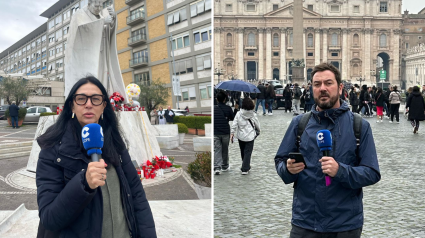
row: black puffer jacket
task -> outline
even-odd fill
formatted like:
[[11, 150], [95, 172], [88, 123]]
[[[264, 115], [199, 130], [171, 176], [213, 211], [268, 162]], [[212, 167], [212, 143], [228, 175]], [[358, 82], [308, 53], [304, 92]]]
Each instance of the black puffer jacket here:
[[410, 109], [409, 110], [408, 120], [417, 120], [421, 121], [425, 120], [425, 106], [424, 99], [421, 94], [420, 92], [412, 92], [409, 96], [406, 103], [406, 108]]
[[230, 128], [229, 121], [233, 121], [234, 117], [233, 111], [232, 111], [231, 107], [226, 105], [223, 103], [219, 102], [218, 105], [214, 105], [214, 134], [217, 135], [229, 135], [230, 133]]

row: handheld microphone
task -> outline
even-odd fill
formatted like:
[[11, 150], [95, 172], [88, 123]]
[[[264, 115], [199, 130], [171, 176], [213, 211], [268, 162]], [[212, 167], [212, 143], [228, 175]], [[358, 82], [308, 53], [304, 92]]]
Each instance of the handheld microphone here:
[[93, 162], [99, 162], [99, 155], [103, 154], [101, 148], [102, 150], [104, 143], [103, 130], [101, 126], [100, 125], [95, 123], [91, 123], [84, 126], [81, 133], [82, 137], [82, 140], [84, 147], [87, 151], [87, 155], [91, 156], [91, 158]]
[[[329, 156], [329, 153], [332, 149], [332, 139], [331, 132], [328, 130], [321, 130], [317, 132], [316, 136], [318, 147], [319, 147], [323, 154], [323, 156]], [[327, 175], [325, 176], [326, 186], [329, 186], [331, 183], [331, 177]]]

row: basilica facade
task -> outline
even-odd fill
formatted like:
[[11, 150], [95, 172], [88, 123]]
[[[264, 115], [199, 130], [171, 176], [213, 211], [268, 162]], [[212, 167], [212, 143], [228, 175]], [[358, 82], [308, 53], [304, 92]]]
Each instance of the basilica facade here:
[[[305, 82], [311, 81], [310, 74], [316, 64], [323, 62], [329, 62], [339, 68], [342, 74], [342, 80], [347, 82], [374, 85], [380, 82], [378, 70], [386, 70], [386, 84], [401, 85], [400, 70], [400, 26], [402, 21], [401, 8], [402, 0], [303, 0], [303, 16], [294, 16], [293, 0], [216, 0], [214, 10], [214, 54], [215, 60], [213, 68], [224, 69], [224, 80], [235, 78], [245, 80], [269, 80], [276, 79], [286, 83], [290, 82], [292, 74], [291, 64], [294, 42], [302, 41], [304, 46], [305, 72]], [[293, 19], [303, 17], [303, 37], [293, 37]]]

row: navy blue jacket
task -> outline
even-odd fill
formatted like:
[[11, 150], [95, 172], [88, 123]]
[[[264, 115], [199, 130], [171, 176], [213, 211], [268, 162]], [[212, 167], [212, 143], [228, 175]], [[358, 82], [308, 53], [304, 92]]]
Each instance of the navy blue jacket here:
[[[374, 184], [380, 180], [380, 175], [376, 151], [371, 129], [369, 123], [363, 118], [361, 132], [361, 139], [359, 151], [359, 159], [356, 158], [356, 140], [353, 129], [353, 113], [349, 111], [348, 106], [344, 101], [340, 108], [327, 110], [323, 112], [317, 112], [313, 105], [312, 114], [301, 137], [300, 152], [305, 159], [308, 168], [295, 175], [288, 172], [286, 165], [289, 152], [297, 152], [296, 141], [298, 124], [302, 116], [300, 115], [294, 118], [288, 128], [275, 158], [275, 164], [277, 172], [285, 184], [296, 183], [294, 190], [292, 216], [292, 224], [310, 230], [318, 232], [338, 232], [351, 230], [359, 228], [363, 225], [363, 220], [362, 187]], [[316, 133], [326, 128], [332, 132], [333, 148], [331, 155], [339, 164], [339, 169], [330, 186], [325, 187], [325, 175], [322, 171], [320, 160], [322, 156], [316, 141]]]
[[[101, 238], [103, 217], [103, 200], [100, 186], [94, 190], [86, 187], [85, 175], [89, 161], [83, 153], [80, 147], [80, 143], [74, 139], [70, 123], [61, 141], [53, 147], [42, 149], [39, 155], [36, 174], [37, 196], [40, 221], [43, 225], [45, 229], [52, 231], [60, 231], [60, 237], [96, 237]], [[123, 208], [130, 231], [130, 236], [138, 238], [145, 237], [156, 237], [155, 226], [151, 210], [141, 183], [127, 150], [121, 152], [121, 164], [115, 168], [120, 181], [121, 191], [115, 191], [121, 194]], [[87, 189], [93, 191], [88, 193]]]
[[9, 112], [11, 117], [18, 117], [19, 113], [19, 107], [17, 105], [13, 104], [9, 107]]

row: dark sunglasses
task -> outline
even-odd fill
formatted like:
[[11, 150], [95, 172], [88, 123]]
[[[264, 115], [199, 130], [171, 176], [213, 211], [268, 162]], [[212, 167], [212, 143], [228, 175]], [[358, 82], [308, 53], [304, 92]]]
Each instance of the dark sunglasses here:
[[104, 95], [101, 95], [95, 94], [91, 96], [88, 96], [84, 94], [75, 94], [73, 97], [76, 104], [79, 105], [85, 105], [87, 102], [89, 98], [90, 98], [92, 105], [97, 106], [101, 105], [104, 101]]

